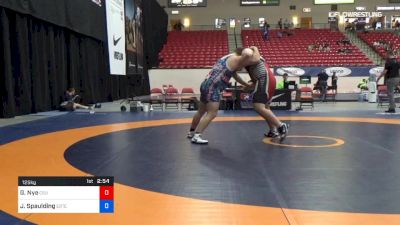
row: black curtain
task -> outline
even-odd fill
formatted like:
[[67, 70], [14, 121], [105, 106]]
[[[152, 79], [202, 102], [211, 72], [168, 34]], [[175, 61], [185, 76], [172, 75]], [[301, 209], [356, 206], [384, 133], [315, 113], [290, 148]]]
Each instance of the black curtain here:
[[127, 76], [129, 85], [133, 88], [133, 95], [137, 96], [142, 95], [146, 95], [150, 93], [150, 87], [148, 73], [148, 69], [158, 66], [159, 62], [158, 57], [158, 53], [162, 50], [163, 46], [167, 39], [168, 15], [156, 0], [142, 0], [143, 16], [143, 25], [144, 23], [143, 35], [144, 39], [143, 44], [144, 66], [144, 73], [142, 74], [131, 75]]
[[[28, 15], [21, 14], [11, 10], [0, 7], [0, 112], [0, 117], [5, 118], [26, 114], [57, 109], [62, 99], [64, 91], [69, 87], [73, 87], [77, 89], [85, 104], [107, 101], [124, 98], [133, 94], [131, 93], [147, 92], [147, 90], [136, 90], [138, 86], [132, 85], [130, 77], [123, 76], [109, 76], [108, 55], [106, 43], [101, 41], [40, 20]], [[142, 78], [147, 80], [147, 70]], [[144, 86], [138, 89], [149, 89]]]
[[0, 7], [2, 7], [13, 10], [22, 14], [30, 15], [38, 19], [49, 22], [58, 26], [65, 27], [70, 29], [78, 33], [93, 37], [100, 40], [106, 40], [105, 11], [104, 0], [0, 0]]
[[158, 53], [162, 50], [163, 46], [166, 42], [167, 38], [168, 20], [168, 15], [165, 11], [159, 4], [156, 0], [143, 0], [144, 16], [144, 37], [146, 37], [144, 43], [145, 59], [148, 68], [157, 67], [159, 63], [158, 57]]

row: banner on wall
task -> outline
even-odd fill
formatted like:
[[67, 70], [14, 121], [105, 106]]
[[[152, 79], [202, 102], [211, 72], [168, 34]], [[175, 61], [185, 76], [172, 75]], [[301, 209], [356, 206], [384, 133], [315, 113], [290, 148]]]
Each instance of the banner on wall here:
[[126, 75], [126, 54], [125, 23], [125, 15], [124, 0], [107, 0], [106, 3], [107, 32], [108, 48], [109, 52], [110, 74], [115, 75]]
[[303, 75], [317, 76], [322, 70], [326, 71], [328, 75], [332, 75], [334, 71], [335, 72], [337, 76], [341, 77], [352, 76], [358, 76], [356, 77], [365, 76], [369, 76], [371, 70], [375, 71], [376, 69], [374, 70], [375, 66], [362, 66], [358, 67], [278, 67], [274, 68], [274, 71], [275, 75], [282, 75], [286, 72], [289, 76], [293, 76], [295, 77]]
[[[290, 110], [292, 107], [291, 95], [291, 91], [289, 90], [277, 89], [274, 94], [269, 105], [271, 109], [276, 110]], [[241, 92], [238, 94], [240, 98], [239, 105], [236, 105], [237, 108], [242, 109], [246, 109], [253, 108], [252, 100], [253, 100], [250, 93], [245, 93]]]
[[127, 71], [127, 75], [139, 74], [143, 74], [143, 39], [143, 17], [142, 4], [141, 0], [125, 0], [125, 29], [126, 37]]

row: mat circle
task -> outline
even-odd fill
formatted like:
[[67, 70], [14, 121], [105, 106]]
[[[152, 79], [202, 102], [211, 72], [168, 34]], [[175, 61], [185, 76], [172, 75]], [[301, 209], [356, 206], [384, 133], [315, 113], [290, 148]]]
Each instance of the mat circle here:
[[263, 141], [266, 145], [267, 144], [284, 147], [299, 148], [322, 148], [337, 147], [344, 144], [346, 142], [341, 139], [331, 137], [315, 136], [294, 135], [289, 135], [291, 136], [287, 136], [286, 139], [297, 138], [301, 138], [308, 139], [306, 138], [313, 139], [319, 139], [328, 140], [333, 142], [332, 144], [318, 145], [304, 145], [294, 144], [280, 143], [271, 138], [264, 138]]

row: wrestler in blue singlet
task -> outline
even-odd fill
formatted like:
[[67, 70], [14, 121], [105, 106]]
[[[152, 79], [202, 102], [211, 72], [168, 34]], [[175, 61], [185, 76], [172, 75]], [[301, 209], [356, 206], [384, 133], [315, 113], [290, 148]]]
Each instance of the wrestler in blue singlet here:
[[227, 63], [228, 58], [233, 54], [222, 57], [215, 65], [214, 65], [212, 69], [209, 73], [206, 78], [202, 83], [200, 89], [201, 95], [200, 99], [202, 103], [215, 102], [220, 102], [220, 94], [225, 88], [229, 87], [229, 82], [232, 77], [237, 71], [232, 71], [228, 68]]

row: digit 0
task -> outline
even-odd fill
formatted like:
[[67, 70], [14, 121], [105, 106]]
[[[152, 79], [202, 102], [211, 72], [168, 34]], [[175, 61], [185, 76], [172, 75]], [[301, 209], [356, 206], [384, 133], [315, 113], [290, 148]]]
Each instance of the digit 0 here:
[[107, 196], [109, 195], [109, 190], [105, 190], [104, 194]]
[[107, 203], [105, 203], [105, 209], [108, 209], [109, 208], [109, 204]]

